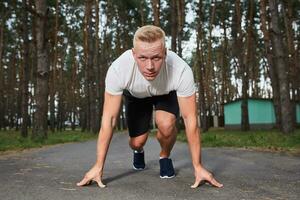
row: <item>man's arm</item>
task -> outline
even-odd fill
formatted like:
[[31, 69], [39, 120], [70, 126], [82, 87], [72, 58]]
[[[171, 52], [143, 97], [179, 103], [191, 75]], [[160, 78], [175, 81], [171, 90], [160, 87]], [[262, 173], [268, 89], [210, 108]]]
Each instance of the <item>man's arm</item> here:
[[197, 115], [196, 96], [194, 93], [192, 96], [186, 97], [178, 97], [178, 100], [181, 113], [184, 121], [187, 139], [188, 140], [192, 161], [194, 167], [195, 173], [195, 183], [191, 186], [194, 188], [199, 186], [200, 182], [205, 181], [207, 181], [213, 185], [217, 187], [221, 187], [224, 186], [214, 179], [213, 175], [204, 168], [201, 163], [201, 151], [200, 130], [197, 121]]
[[102, 182], [102, 175], [105, 161], [110, 142], [113, 134], [113, 130], [116, 124], [122, 98], [122, 95], [112, 95], [106, 92], [105, 91], [105, 96], [103, 110], [102, 118], [101, 127], [98, 138], [97, 145], [97, 158], [96, 162], [92, 168], [88, 171], [83, 179], [78, 183], [76, 184], [79, 186], [83, 186], [90, 183], [92, 180], [97, 182], [100, 188], [101, 187], [105, 187], [105, 186]]

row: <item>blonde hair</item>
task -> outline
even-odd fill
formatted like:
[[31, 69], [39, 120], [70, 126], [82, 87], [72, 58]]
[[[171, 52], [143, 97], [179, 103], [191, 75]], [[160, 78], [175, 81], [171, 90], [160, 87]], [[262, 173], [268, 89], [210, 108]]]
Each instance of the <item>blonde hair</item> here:
[[133, 45], [135, 48], [137, 41], [141, 41], [150, 43], [154, 42], [158, 40], [161, 40], [164, 48], [165, 44], [165, 32], [159, 27], [152, 25], [148, 25], [140, 27], [136, 32], [135, 32], [133, 41]]

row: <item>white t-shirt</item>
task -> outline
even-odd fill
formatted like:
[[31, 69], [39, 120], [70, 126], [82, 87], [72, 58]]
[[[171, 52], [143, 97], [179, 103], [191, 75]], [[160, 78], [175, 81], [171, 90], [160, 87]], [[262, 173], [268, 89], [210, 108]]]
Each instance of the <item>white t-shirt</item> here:
[[107, 72], [105, 83], [106, 86], [105, 91], [113, 95], [122, 95], [124, 89], [128, 90], [133, 97], [142, 98], [167, 94], [171, 91], [176, 91], [178, 97], [185, 97], [190, 96], [195, 93], [195, 85], [192, 71], [188, 64], [175, 53], [169, 50], [167, 52], [166, 60], [161, 68], [159, 73], [155, 79], [151, 81], [146, 80], [140, 72], [132, 54], [132, 50], [128, 50], [115, 60], [109, 68]]

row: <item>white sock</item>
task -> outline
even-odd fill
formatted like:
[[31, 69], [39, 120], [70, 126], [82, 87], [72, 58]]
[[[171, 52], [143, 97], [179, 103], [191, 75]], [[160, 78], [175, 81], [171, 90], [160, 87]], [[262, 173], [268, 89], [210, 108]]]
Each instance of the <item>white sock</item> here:
[[134, 153], [143, 153], [145, 151], [142, 149], [140, 150], [134, 150]]
[[170, 158], [168, 157], [158, 157], [161, 159], [166, 158]]

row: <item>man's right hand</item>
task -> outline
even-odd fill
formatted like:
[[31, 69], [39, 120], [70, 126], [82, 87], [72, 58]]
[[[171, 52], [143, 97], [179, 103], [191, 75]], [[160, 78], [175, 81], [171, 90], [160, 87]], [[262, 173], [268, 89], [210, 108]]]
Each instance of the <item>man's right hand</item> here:
[[107, 186], [102, 183], [102, 171], [98, 166], [94, 165], [85, 175], [83, 179], [81, 181], [77, 183], [77, 186], [83, 186], [88, 185], [93, 181], [97, 182], [98, 186], [101, 188], [103, 188]]

